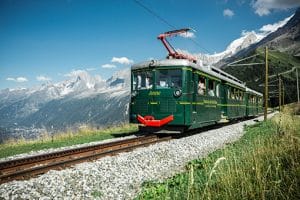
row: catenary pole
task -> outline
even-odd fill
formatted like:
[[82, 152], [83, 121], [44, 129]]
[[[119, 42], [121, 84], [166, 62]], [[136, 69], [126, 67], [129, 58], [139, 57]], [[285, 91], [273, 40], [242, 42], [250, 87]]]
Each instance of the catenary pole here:
[[264, 105], [265, 103], [264, 114], [264, 119], [266, 122], [267, 118], [268, 102], [268, 48], [266, 45], [265, 50], [265, 95], [264, 95], [265, 97], [264, 102], [265, 100]]
[[282, 95], [281, 88], [282, 90], [281, 82], [281, 78], [279, 75], [279, 87], [278, 85], [279, 91], [279, 100], [278, 98], [279, 102], [279, 111], [281, 111], [281, 110], [282, 100], [281, 102], [282, 98], [281, 93]]
[[298, 68], [296, 68], [296, 75], [297, 89], [297, 97], [298, 103], [300, 103], [299, 96], [299, 86], [298, 73]]
[[281, 80], [282, 82], [282, 107], [284, 107], [285, 101], [285, 89], [284, 85], [283, 80]]

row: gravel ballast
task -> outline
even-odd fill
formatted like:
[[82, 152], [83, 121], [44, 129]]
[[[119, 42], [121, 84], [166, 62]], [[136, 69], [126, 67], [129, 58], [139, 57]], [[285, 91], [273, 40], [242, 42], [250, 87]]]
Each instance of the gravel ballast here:
[[[141, 188], [141, 184], [146, 181], [160, 180], [174, 175], [183, 170], [185, 165], [191, 160], [204, 157], [211, 152], [239, 139], [243, 134], [243, 129], [244, 125], [250, 125], [256, 122], [252, 119], [205, 132], [195, 135], [156, 144], [150, 146], [137, 149], [131, 152], [124, 153], [111, 157], [105, 157], [93, 162], [82, 163], [71, 168], [60, 171], [53, 170], [36, 178], [25, 181], [14, 181], [0, 185], [0, 198], [9, 199], [132, 199], [137, 195]], [[259, 116], [258, 121], [264, 118]]]
[[111, 142], [115, 142], [118, 141], [137, 137], [137, 135], [132, 135], [128, 136], [109, 139], [104, 140], [100, 141], [93, 142], [82, 144], [78, 144], [64, 147], [54, 148], [43, 149], [41, 150], [28, 152], [26, 153], [16, 155], [3, 158], [0, 159], [0, 162], [7, 161], [15, 159], [25, 158], [25, 157], [41, 155], [46, 153], [63, 151], [64, 150], [68, 150], [90, 146], [102, 144]]

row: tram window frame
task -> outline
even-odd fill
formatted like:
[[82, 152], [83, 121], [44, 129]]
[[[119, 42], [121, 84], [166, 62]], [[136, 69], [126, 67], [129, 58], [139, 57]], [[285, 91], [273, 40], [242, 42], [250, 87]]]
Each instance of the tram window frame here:
[[234, 94], [235, 100], [239, 100], [239, 89], [235, 88], [234, 90]]
[[132, 84], [131, 88], [132, 86], [132, 91], [137, 90], [137, 83], [136, 78], [137, 78], [135, 73], [137, 72], [132, 72]]
[[228, 99], [232, 99], [233, 91], [232, 92], [232, 87], [228, 87], [228, 91], [227, 89], [228, 93]]
[[239, 100], [239, 95], [238, 97], [239, 93], [238, 95], [238, 89], [234, 88], [234, 98], [235, 100]]
[[232, 86], [230, 89], [230, 99], [234, 100], [235, 99], [234, 88]]
[[254, 104], [255, 100], [254, 102], [255, 96], [253, 95], [251, 95], [251, 103]]
[[[197, 95], [202, 95], [202, 96], [206, 95], [207, 89], [207, 84], [206, 77], [199, 75], [198, 76], [197, 92]], [[200, 80], [202, 84], [203, 83], [203, 85], [202, 85], [200, 89], [200, 87]], [[200, 92], [202, 90], [199, 90], [202, 89], [203, 92]]]
[[227, 89], [227, 99], [231, 98], [230, 97], [230, 91], [228, 87]]
[[141, 71], [133, 72], [133, 80], [132, 84], [133, 90], [138, 90], [153, 89], [154, 83], [153, 85], [154, 80], [153, 71], [149, 71], [149, 70], [147, 71]]
[[[182, 69], [157, 69], [155, 73], [156, 78], [155, 85], [156, 89], [165, 89], [178, 88], [182, 88], [183, 86], [183, 73]], [[171, 72], [176, 72], [176, 71], [180, 73], [173, 75], [175, 74], [168, 74]], [[162, 75], [166, 77], [164, 77], [165, 81], [163, 81], [163, 79], [161, 76]], [[162, 86], [162, 83], [165, 82], [165, 86]], [[167, 72], [167, 74], [161, 73], [163, 72]], [[175, 78], [176, 76], [177, 80], [175, 81], [174, 77]], [[178, 82], [178, 84], [173, 84], [176, 82]]]
[[220, 84], [221, 86], [220, 82], [216, 82], [215, 89], [215, 91], [216, 97], [220, 97]]
[[238, 89], [236, 89], [236, 98], [239, 102], [240, 98], [240, 90]]
[[241, 90], [239, 90], [239, 100], [242, 101], [243, 99], [243, 91]]
[[244, 93], [245, 92], [241, 91], [241, 101], [244, 101]]
[[208, 77], [207, 86], [207, 95], [213, 97], [217, 96], [216, 95], [215, 88], [215, 81], [213, 79], [209, 79]]

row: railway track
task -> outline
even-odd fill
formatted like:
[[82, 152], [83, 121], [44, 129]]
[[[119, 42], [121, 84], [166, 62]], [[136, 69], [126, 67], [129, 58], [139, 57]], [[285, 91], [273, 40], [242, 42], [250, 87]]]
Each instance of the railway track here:
[[41, 154], [40, 155], [0, 162], [0, 184], [11, 181], [16, 180], [21, 180], [28, 179], [33, 177], [47, 172], [50, 170], [60, 170], [82, 162], [91, 161], [105, 156], [119, 154], [117, 153], [129, 151], [139, 147], [146, 146], [159, 142], [166, 141], [172, 138], [170, 137], [163, 137], [161, 138], [155, 135], [150, 135], [148, 136], [144, 136], [113, 142], [79, 148], [70, 149], [51, 153]]
[[45, 173], [50, 170], [60, 170], [82, 162], [91, 161], [105, 156], [119, 154], [117, 153], [129, 151], [139, 147], [146, 146], [159, 142], [170, 140], [171, 138], [178, 139], [220, 127], [227, 126], [236, 123], [236, 121], [232, 121], [225, 124], [218, 124], [197, 129], [188, 131], [184, 134], [180, 135], [175, 135], [169, 136], [165, 135], [161, 137], [157, 135], [140, 136], [140, 137], [113, 142], [90, 146], [59, 151], [51, 153], [41, 154], [35, 156], [31, 156], [27, 157], [8, 161], [0, 162], [0, 184], [11, 181], [16, 180], [21, 180], [28, 179], [41, 174]]

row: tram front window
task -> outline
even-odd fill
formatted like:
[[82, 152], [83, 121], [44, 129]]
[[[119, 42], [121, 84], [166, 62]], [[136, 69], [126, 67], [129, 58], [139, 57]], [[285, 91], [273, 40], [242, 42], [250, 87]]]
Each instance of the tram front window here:
[[156, 87], [157, 89], [172, 88], [181, 88], [182, 86], [182, 71], [180, 70], [171, 70], [167, 69], [169, 70], [158, 70], [157, 73]]
[[148, 89], [152, 89], [153, 85], [153, 79], [152, 72], [148, 71], [144, 72], [138, 72], [134, 73], [133, 80], [133, 89], [135, 90]]

